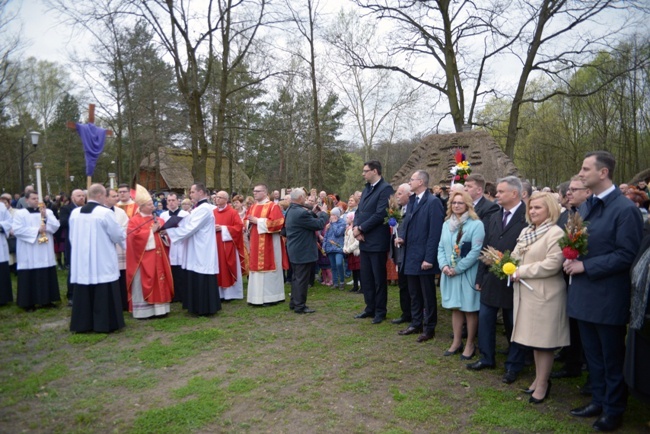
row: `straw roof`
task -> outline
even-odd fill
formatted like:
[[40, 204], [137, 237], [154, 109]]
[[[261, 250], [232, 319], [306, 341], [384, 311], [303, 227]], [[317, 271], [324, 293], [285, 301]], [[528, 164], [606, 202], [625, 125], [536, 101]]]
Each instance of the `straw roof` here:
[[499, 178], [510, 175], [519, 176], [518, 170], [512, 161], [500, 148], [489, 133], [482, 131], [470, 131], [466, 132], [447, 134], [437, 134], [426, 136], [414, 150], [406, 162], [392, 178], [391, 183], [395, 187], [408, 181], [413, 172], [417, 170], [424, 170], [429, 174], [430, 180], [429, 185], [442, 184], [449, 184], [451, 180], [450, 169], [455, 165], [454, 154], [457, 149], [462, 149], [472, 167], [472, 172], [482, 174], [488, 182], [494, 182]]
[[645, 180], [650, 178], [650, 168], [647, 168], [640, 172], [635, 175], [629, 183], [630, 184], [636, 184], [640, 181]]
[[[160, 174], [170, 190], [183, 190], [188, 189], [195, 182], [191, 172], [193, 160], [191, 150], [167, 148], [162, 147], [159, 149], [160, 163]], [[237, 163], [233, 163], [233, 169], [234, 173], [233, 180], [233, 187], [237, 192], [249, 188], [251, 183], [250, 179]], [[206, 172], [206, 186], [211, 189], [216, 187], [213, 181], [214, 166], [215, 156], [214, 152], [208, 152]], [[227, 188], [229, 184], [228, 171], [229, 165], [227, 157], [222, 157], [221, 166], [221, 184], [222, 188]], [[140, 170], [152, 171], [155, 167], [155, 154], [152, 153], [143, 159], [140, 165]]]

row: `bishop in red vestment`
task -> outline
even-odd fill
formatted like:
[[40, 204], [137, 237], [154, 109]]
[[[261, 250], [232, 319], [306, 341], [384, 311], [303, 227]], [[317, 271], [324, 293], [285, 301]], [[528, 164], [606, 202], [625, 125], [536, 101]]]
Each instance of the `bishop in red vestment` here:
[[153, 316], [163, 316], [170, 312], [170, 304], [174, 293], [172, 276], [167, 247], [163, 242], [161, 236], [157, 231], [164, 223], [162, 219], [153, 215], [154, 207], [153, 202], [146, 189], [138, 185], [136, 193], [136, 202], [139, 207], [139, 211], [133, 215], [129, 221], [127, 232], [127, 247], [126, 251], [127, 271], [127, 285], [129, 305], [129, 310], [135, 318], [147, 318]]

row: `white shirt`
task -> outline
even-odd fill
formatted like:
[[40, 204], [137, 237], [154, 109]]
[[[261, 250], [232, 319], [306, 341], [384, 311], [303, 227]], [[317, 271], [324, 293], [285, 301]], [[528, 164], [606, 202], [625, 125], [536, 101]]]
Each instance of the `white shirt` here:
[[[186, 241], [175, 243], [171, 243], [169, 250], [170, 265], [175, 266], [182, 266], [185, 259], [186, 251]], [[170, 211], [166, 210], [161, 214], [160, 218], [166, 222], [170, 216]], [[191, 214], [181, 208], [177, 215], [183, 218]]]
[[507, 211], [511, 213], [507, 216], [505, 225], [503, 226], [507, 226], [511, 220], [514, 214], [517, 210], [522, 204], [522, 203], [520, 200], [514, 207], [509, 210], [506, 210], [504, 207], [504, 213]]
[[18, 270], [25, 270], [51, 267], [56, 265], [56, 261], [54, 251], [54, 239], [53, 235], [58, 229], [60, 224], [50, 209], [46, 209], [46, 223], [45, 227], [46, 234], [49, 240], [47, 243], [39, 243], [38, 239], [40, 235], [39, 231], [41, 223], [41, 213], [31, 213], [26, 209], [20, 209], [14, 215], [12, 224], [12, 228], [17, 240], [16, 259]]
[[12, 217], [4, 204], [0, 202], [0, 228], [2, 228], [2, 232], [0, 232], [0, 263], [9, 261], [9, 249], [7, 241], [7, 238], [10, 232], [12, 225]]
[[[112, 282], [118, 280], [120, 275], [119, 271], [117, 254], [115, 244], [124, 245], [126, 236], [125, 232], [116, 219], [116, 214], [108, 208], [101, 205], [94, 207], [91, 213], [81, 213], [82, 207], [75, 208], [70, 215], [69, 226], [69, 237], [71, 245], [71, 257], [70, 282], [85, 285], [91, 285]], [[88, 203], [97, 203], [92, 200]]]
[[186, 253], [182, 266], [185, 269], [201, 274], [217, 274], [219, 270], [218, 262], [215, 227], [215, 221], [213, 211], [216, 207], [206, 202], [203, 202], [188, 215], [183, 219], [178, 228], [171, 228], [166, 230], [168, 236], [174, 244], [187, 240]]

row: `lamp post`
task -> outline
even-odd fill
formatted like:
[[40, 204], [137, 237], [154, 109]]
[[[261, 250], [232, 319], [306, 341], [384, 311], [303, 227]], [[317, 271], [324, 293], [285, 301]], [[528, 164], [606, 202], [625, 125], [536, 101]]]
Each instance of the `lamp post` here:
[[[73, 184], [75, 176], [74, 175], [70, 175], [70, 178], [69, 176], [71, 184]], [[72, 188], [74, 188], [74, 185], [71, 185]]]
[[35, 131], [29, 133], [31, 140], [31, 142], [34, 148], [31, 152], [29, 152], [25, 156], [24, 149], [24, 135], [21, 139], [21, 156], [20, 173], [21, 191], [24, 191], [25, 187], [24, 174], [24, 167], [25, 159], [35, 152], [39, 141], [40, 133]]

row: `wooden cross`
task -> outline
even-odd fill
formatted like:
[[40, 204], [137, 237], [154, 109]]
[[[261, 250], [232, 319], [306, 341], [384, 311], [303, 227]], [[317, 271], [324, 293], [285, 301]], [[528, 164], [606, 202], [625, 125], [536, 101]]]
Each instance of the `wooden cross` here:
[[[87, 123], [94, 124], [95, 118], [95, 104], [89, 104], [88, 118]], [[66, 127], [75, 131], [76, 131], [76, 123], [72, 121], [66, 122]], [[92, 176], [87, 176], [87, 188], [91, 188], [90, 187], [92, 180]], [[113, 130], [106, 130], [106, 137], [113, 137]], [[66, 176], [70, 176], [67, 173]]]

